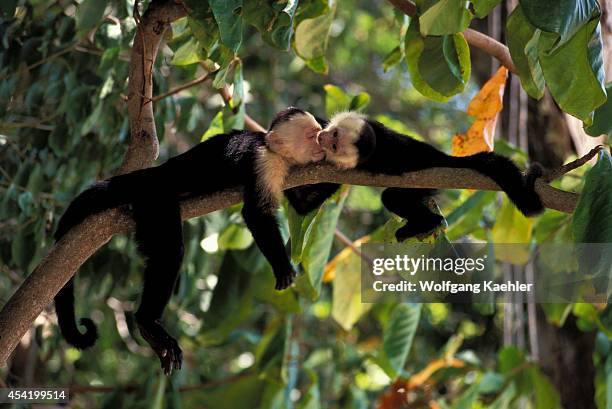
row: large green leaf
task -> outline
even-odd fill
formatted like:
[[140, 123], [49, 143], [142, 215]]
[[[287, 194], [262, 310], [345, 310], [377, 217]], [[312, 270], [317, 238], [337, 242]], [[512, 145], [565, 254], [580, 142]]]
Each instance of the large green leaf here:
[[[585, 184], [574, 213], [573, 226], [574, 238], [577, 243], [612, 243], [612, 158], [607, 150], [601, 150], [596, 165], [588, 171], [585, 177]], [[595, 276], [602, 285], [609, 285], [612, 262], [612, 253], [607, 251], [608, 246], [587, 245], [578, 245], [578, 258], [581, 271]]]
[[612, 82], [606, 85], [606, 92], [608, 96], [606, 102], [595, 110], [593, 118], [593, 122], [591, 126], [585, 127], [585, 132], [592, 136], [598, 136], [606, 133], [608, 136], [612, 136], [612, 98], [608, 97], [612, 94]]
[[545, 82], [543, 73], [539, 62], [538, 47], [541, 32], [527, 20], [520, 6], [517, 6], [507, 20], [507, 40], [512, 59], [518, 71], [521, 83], [526, 92], [533, 98], [540, 99], [544, 94]]
[[298, 25], [295, 32], [295, 39], [294, 46], [297, 54], [303, 59], [308, 62], [319, 62], [318, 64], [308, 64], [312, 68], [321, 68], [317, 72], [325, 73], [327, 65], [320, 63], [323, 57], [323, 63], [328, 41], [330, 28], [334, 18], [335, 10], [335, 5], [329, 12], [320, 16], [303, 20]]
[[339, 216], [347, 196], [347, 188], [345, 185], [335, 194], [320, 208], [313, 221], [302, 254], [302, 264], [306, 273], [299, 277], [296, 283], [299, 291], [311, 299], [316, 299], [320, 291], [324, 269], [328, 260], [334, 238], [334, 233]]
[[302, 253], [305, 239], [306, 239], [308, 230], [317, 213], [317, 209], [312, 211], [306, 215], [300, 215], [287, 201], [287, 205], [285, 208], [289, 227], [291, 250], [291, 258], [294, 263], [300, 263], [302, 259]]
[[577, 243], [608, 243], [612, 241], [612, 158], [607, 150], [602, 150], [599, 154], [597, 162], [586, 174], [584, 188], [580, 195], [576, 209], [574, 213], [573, 226], [574, 238]]
[[324, 85], [324, 89], [326, 93], [325, 98], [325, 105], [326, 115], [331, 118], [335, 114], [343, 111], [348, 110], [351, 102], [351, 97], [339, 87], [331, 84]]
[[175, 52], [171, 62], [171, 64], [177, 66], [181, 66], [193, 64], [198, 62], [204, 58], [201, 52], [201, 46], [196, 38], [190, 38], [187, 42], [180, 46], [176, 52]]
[[405, 38], [406, 58], [413, 85], [422, 94], [437, 101], [444, 102], [454, 95], [463, 91], [469, 79], [471, 68], [469, 49], [462, 33], [438, 37], [422, 37], [419, 31], [418, 25], [414, 19], [411, 23]]
[[411, 347], [413, 339], [417, 329], [419, 321], [421, 309], [421, 304], [397, 304], [392, 310], [388, 321], [385, 326], [383, 334], [383, 342], [376, 361], [387, 374], [390, 378], [395, 379], [401, 372]]
[[245, 3], [243, 12], [245, 20], [257, 28], [266, 42], [282, 50], [288, 50], [293, 32], [293, 25], [294, 17], [298, 4], [298, 0], [290, 0], [285, 3], [279, 2], [270, 2], [266, 0], [262, 0], [254, 1], [252, 0]]
[[243, 0], [208, 0], [218, 25], [220, 34], [221, 41], [230, 49], [234, 52], [237, 52], [241, 45], [243, 34], [243, 19], [241, 14], [242, 12]]
[[419, 19], [420, 27], [420, 31], [423, 36], [434, 35], [441, 35], [452, 34], [462, 32], [468, 27], [472, 17], [472, 15], [467, 6], [468, 0], [439, 0], [426, 10], [421, 12]]
[[564, 111], [582, 120], [589, 126], [592, 122], [592, 111], [606, 101], [606, 93], [604, 85], [604, 77], [602, 49], [602, 42], [600, 32], [600, 24], [596, 19], [585, 25], [567, 42], [554, 51], [548, 52], [555, 40], [555, 34], [542, 33], [539, 45], [539, 58], [547, 84], [555, 100]]
[[100, 24], [108, 1], [102, 0], [85, 0], [78, 6], [76, 15], [77, 27], [80, 30], [89, 30]]
[[554, 46], [559, 47], [565, 43], [580, 30], [591, 20], [598, 20], [601, 13], [597, 0], [520, 0], [520, 3], [528, 20], [535, 26], [540, 29], [547, 32], [556, 33], [555, 38]]
[[471, 0], [472, 5], [473, 4], [475, 12], [475, 16], [479, 18], [483, 18], [489, 14], [502, 0]]

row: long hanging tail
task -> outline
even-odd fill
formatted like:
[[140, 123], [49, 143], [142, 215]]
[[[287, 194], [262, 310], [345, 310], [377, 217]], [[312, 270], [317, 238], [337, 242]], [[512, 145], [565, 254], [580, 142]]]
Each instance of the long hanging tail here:
[[449, 159], [448, 163], [442, 166], [461, 167], [470, 168], [494, 180], [507, 195], [510, 199], [525, 216], [533, 216], [542, 212], [544, 207], [540, 198], [534, 189], [535, 181], [542, 173], [540, 165], [532, 166], [525, 177], [521, 172], [517, 166], [508, 158], [492, 152], [483, 152], [472, 155], [463, 157], [446, 157]]
[[[121, 176], [107, 181], [97, 182], [74, 199], [60, 219], [54, 237], [58, 241], [72, 228], [80, 223], [88, 216], [119, 205], [126, 203], [126, 189], [130, 183], [131, 179]], [[83, 349], [93, 346], [97, 338], [97, 328], [91, 319], [87, 318], [80, 319], [80, 324], [85, 327], [85, 333], [80, 332], [76, 323], [74, 301], [74, 278], [71, 278], [55, 297], [55, 308], [61, 333], [68, 343], [79, 349]]]

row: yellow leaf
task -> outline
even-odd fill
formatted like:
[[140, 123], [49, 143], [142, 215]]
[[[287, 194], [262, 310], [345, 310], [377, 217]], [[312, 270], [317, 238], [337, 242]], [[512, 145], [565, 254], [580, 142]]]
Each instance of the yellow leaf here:
[[[498, 213], [496, 222], [492, 230], [493, 242], [496, 243], [495, 250], [495, 256], [497, 260], [503, 261], [519, 265], [526, 264], [529, 260], [530, 256], [529, 243], [531, 241], [534, 223], [533, 219], [528, 218], [521, 214], [515, 206], [505, 197], [504, 197], [502, 206]], [[510, 244], [504, 247], [504, 243]]]
[[503, 98], [505, 86], [507, 78], [507, 68], [501, 67], [494, 76], [490, 78], [472, 100], [468, 107], [467, 113], [476, 119], [466, 133], [454, 135], [452, 142], [452, 154], [455, 156], [466, 156], [480, 152], [493, 151], [494, 143], [494, 134], [499, 113], [503, 107]]

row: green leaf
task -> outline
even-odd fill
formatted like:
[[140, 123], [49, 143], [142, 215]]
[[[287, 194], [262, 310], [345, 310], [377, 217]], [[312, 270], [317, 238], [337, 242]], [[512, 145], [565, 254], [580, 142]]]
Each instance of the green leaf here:
[[426, 10], [421, 12], [419, 19], [420, 27], [420, 31], [423, 36], [435, 35], [436, 36], [463, 32], [469, 26], [472, 16], [467, 6], [468, 0], [439, 0]]
[[412, 20], [405, 38], [406, 58], [413, 85], [420, 93], [427, 97], [440, 102], [445, 102], [452, 96], [463, 91], [469, 79], [471, 68], [469, 48], [462, 34], [454, 34], [449, 36], [424, 38], [419, 34], [418, 24]]
[[305, 61], [317, 61], [315, 68], [323, 67], [319, 59], [324, 58], [327, 47], [330, 29], [334, 18], [335, 10], [335, 4], [329, 12], [318, 17], [306, 19], [300, 22], [296, 28], [294, 46], [297, 54]]
[[183, 66], [193, 64], [198, 62], [203, 59], [201, 52], [201, 47], [199, 43], [196, 38], [191, 38], [191, 39], [179, 47], [179, 49], [175, 52], [170, 64], [177, 66]]
[[510, 405], [517, 393], [515, 385], [513, 381], [495, 400], [490, 406], [489, 409], [508, 409], [511, 407]]
[[235, 57], [234, 52], [227, 47], [221, 45], [217, 50], [212, 56], [212, 57], [220, 66], [219, 70], [218, 70], [212, 83], [213, 87], [217, 89], [223, 87], [226, 83], [226, 79], [231, 67], [233, 61]]
[[[612, 158], [607, 150], [602, 150], [599, 154], [597, 164], [586, 173], [584, 187], [581, 193], [574, 213], [573, 226], [574, 239], [576, 243], [608, 243], [612, 242], [612, 189]], [[597, 246], [587, 245], [577, 247], [578, 259], [581, 271], [592, 275], [602, 280], [604, 285], [608, 285], [611, 276], [612, 254], [607, 250], [607, 246]]]
[[366, 313], [370, 310], [373, 304], [361, 303], [361, 259], [356, 253], [348, 248], [342, 251], [350, 251], [347, 257], [335, 264], [334, 273], [336, 278], [333, 280], [332, 317], [345, 331], [349, 331], [358, 320]]
[[305, 238], [306, 240], [308, 231], [318, 211], [319, 210], [314, 210], [305, 215], [300, 215], [287, 201], [287, 206], [285, 207], [289, 228], [291, 248], [291, 258], [294, 263], [300, 263], [302, 259], [302, 254]]
[[397, 46], [384, 58], [383, 63], [383, 68], [385, 72], [388, 72], [391, 68], [400, 63], [403, 56], [401, 48]]
[[602, 50], [602, 42], [600, 32], [600, 24], [596, 19], [585, 25], [567, 42], [552, 52], [543, 51], [550, 49], [555, 40], [555, 34], [542, 33], [539, 44], [539, 58], [547, 84], [554, 99], [564, 111], [582, 120], [589, 126], [592, 122], [592, 111], [606, 101], [606, 91], [604, 85], [604, 76]]
[[540, 372], [540, 370], [536, 367], [532, 367], [530, 370], [531, 380], [535, 394], [535, 409], [562, 409], [559, 394], [548, 378]]
[[353, 97], [351, 101], [349, 106], [349, 110], [354, 111], [361, 111], [369, 104], [370, 100], [370, 96], [368, 93], [364, 92], [360, 92], [359, 94]]
[[479, 18], [483, 18], [489, 14], [502, 0], [471, 0], [472, 5], [473, 4], [475, 12], [475, 16]]
[[262, 398], [263, 393], [269, 383], [258, 376], [255, 372], [254, 374], [241, 377], [232, 382], [225, 383], [219, 386], [202, 390], [201, 393], [195, 393], [189, 397], [193, 400], [185, 399], [183, 400], [184, 407], [205, 407], [211, 409], [225, 409], [229, 408], [236, 409], [251, 409], [259, 407], [258, 403]]
[[236, 54], [241, 45], [243, 33], [243, 23], [242, 12], [243, 0], [209, 0], [215, 19], [217, 22], [219, 29], [221, 41]]
[[330, 254], [337, 222], [347, 196], [347, 187], [344, 186], [326, 202], [318, 211], [312, 223], [309, 234], [302, 253], [302, 262], [305, 273], [298, 278], [297, 283], [297, 287], [300, 292], [313, 300], [317, 298], [320, 291], [324, 269]]
[[249, 230], [245, 227], [234, 224], [230, 224], [221, 234], [218, 239], [219, 250], [240, 250], [248, 248], [253, 242], [253, 238]]
[[244, 257], [245, 252], [226, 253], [219, 271], [219, 281], [215, 287], [210, 305], [203, 318], [206, 323], [206, 330], [198, 336], [198, 341], [205, 345], [214, 345], [223, 342], [232, 331], [245, 319], [250, 315], [252, 308], [252, 293], [250, 282], [252, 275], [250, 271], [246, 271], [236, 260], [237, 257]]
[[326, 115], [330, 117], [339, 112], [342, 112], [348, 110], [351, 103], [351, 97], [340, 88], [334, 85], [328, 84], [323, 86], [326, 93], [325, 98], [325, 105]]
[[[267, 43], [281, 50], [288, 50], [290, 46], [291, 40], [293, 33], [293, 23], [295, 14], [298, 4], [298, 0], [288, 0], [285, 4], [281, 3], [275, 3], [265, 0], [251, 1], [246, 2], [244, 9], [244, 15], [246, 20], [258, 29]], [[279, 11], [279, 7], [282, 7]]]
[[326, 58], [323, 56], [322, 56], [311, 59], [305, 61], [307, 66], [313, 71], [316, 73], [321, 74], [327, 74], [329, 69]]
[[563, 45], [590, 21], [597, 20], [601, 14], [597, 0], [520, 0], [520, 4], [527, 18], [533, 25], [542, 30], [551, 33], [556, 33], [554, 48], [559, 47]]
[[612, 93], [612, 82], [606, 85], [606, 92], [608, 96], [606, 102], [595, 110], [593, 118], [593, 125], [584, 128], [586, 133], [592, 136], [599, 136], [605, 134], [612, 137], [612, 98], [609, 97]]
[[76, 18], [76, 23], [77, 29], [85, 31], [89, 30], [100, 24], [107, 4], [107, 0], [85, 0], [77, 7]]
[[200, 142], [203, 142], [213, 136], [224, 133], [223, 124], [223, 111], [219, 111], [215, 116], [211, 122], [208, 129], [206, 131], [201, 137]]
[[507, 41], [512, 59], [518, 71], [521, 83], [526, 92], [532, 97], [539, 100], [544, 94], [545, 82], [543, 73], [540, 65], [538, 53], [538, 47], [541, 31], [529, 23], [524, 14], [521, 7], [517, 6], [507, 20]]
[[385, 326], [383, 334], [383, 343], [377, 359], [378, 362], [390, 378], [395, 379], [401, 372], [411, 347], [414, 336], [418, 326], [421, 310], [421, 304], [397, 304], [392, 310], [388, 321]]
[[580, 195], [574, 214], [573, 223], [574, 238], [577, 243], [607, 243], [612, 242], [612, 200], [612, 158], [607, 150], [600, 150], [597, 162], [585, 175], [585, 184], [583, 190]]
[[[188, 17], [188, 25], [194, 37], [197, 41], [199, 46], [198, 50], [200, 59], [204, 59], [207, 58], [216, 44], [220, 37], [219, 30], [213, 15], [211, 11], [207, 14], [202, 16], [198, 16], [198, 18]], [[173, 64], [176, 65], [186, 65], [184, 64]]]
[[498, 392], [504, 385], [505, 379], [501, 374], [493, 372], [486, 372], [483, 376], [479, 383], [479, 392], [483, 394], [489, 394]]
[[604, 368], [605, 374], [606, 396], [606, 405], [605, 409], [612, 409], [612, 355], [608, 355], [606, 359]]
[[463, 394], [458, 397], [452, 405], [452, 409], [471, 409], [476, 401], [478, 397], [479, 393], [479, 384], [474, 384], [464, 391]]
[[365, 186], [352, 186], [347, 201], [347, 207], [354, 210], [376, 212], [382, 209], [382, 204], [380, 196], [380, 193], [371, 187]]

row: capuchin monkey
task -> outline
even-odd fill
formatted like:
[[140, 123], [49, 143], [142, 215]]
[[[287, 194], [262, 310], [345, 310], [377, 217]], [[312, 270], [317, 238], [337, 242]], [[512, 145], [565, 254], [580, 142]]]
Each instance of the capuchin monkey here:
[[[540, 165], [533, 165], [525, 176], [510, 159], [492, 152], [485, 152], [463, 157], [449, 156], [430, 145], [391, 130], [379, 122], [371, 120], [360, 114], [353, 112], [345, 112], [336, 115], [327, 123], [319, 119], [325, 128], [316, 136], [319, 143], [325, 152], [326, 160], [343, 169], [356, 169], [379, 174], [400, 175], [406, 172], [421, 170], [436, 167], [467, 168], [472, 169], [494, 180], [510, 199], [525, 216], [533, 216], [542, 212], [544, 208], [538, 195], [534, 189], [535, 179], [543, 174]], [[390, 211], [407, 220], [406, 224], [396, 231], [397, 241], [403, 241], [411, 237], [425, 237], [440, 227], [444, 220], [442, 216], [433, 212], [428, 205], [436, 191], [432, 189], [406, 188], [388, 188], [383, 191], [381, 199], [385, 207]], [[289, 189], [284, 193], [298, 213], [305, 214], [317, 208], [338, 189], [339, 185], [328, 183], [302, 186], [298, 189]]]
[[[88, 216], [116, 206], [129, 205], [136, 226], [135, 237], [139, 252], [145, 257], [144, 283], [140, 305], [135, 316], [141, 334], [158, 356], [164, 373], [169, 374], [175, 369], [180, 369], [182, 362], [182, 352], [176, 340], [167, 333], [160, 322], [164, 310], [172, 294], [182, 261], [184, 249], [179, 201], [192, 197], [218, 192], [229, 188], [242, 187], [244, 199], [242, 214], [255, 242], [271, 265], [276, 279], [276, 290], [286, 289], [292, 282], [296, 273], [286, 253], [275, 215], [283, 190], [285, 178], [291, 166], [324, 160], [324, 152], [315, 139], [322, 127], [312, 115], [293, 106], [277, 114], [267, 132], [236, 131], [212, 137], [184, 153], [170, 159], [160, 166], [139, 170], [96, 183], [78, 196], [70, 205], [60, 220], [54, 237], [58, 241], [74, 226], [82, 222]], [[74, 283], [72, 278], [54, 298], [60, 330], [67, 342], [80, 349], [91, 347], [97, 338], [97, 329], [91, 319], [83, 318], [79, 321], [86, 331], [82, 334], [76, 326], [74, 304]]]

